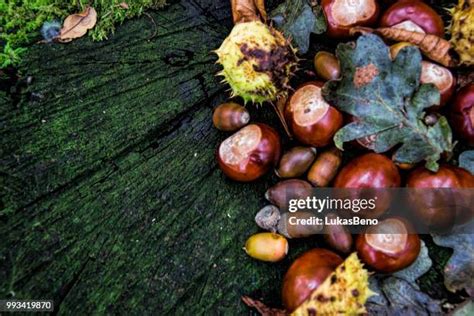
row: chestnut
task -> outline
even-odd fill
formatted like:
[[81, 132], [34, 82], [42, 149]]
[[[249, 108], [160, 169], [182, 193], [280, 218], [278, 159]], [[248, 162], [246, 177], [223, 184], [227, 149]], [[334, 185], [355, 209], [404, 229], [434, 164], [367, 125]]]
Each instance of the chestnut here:
[[284, 178], [291, 178], [298, 177], [302, 175], [306, 172], [313, 162], [316, 157], [316, 149], [311, 147], [307, 147], [297, 146], [284, 153], [275, 172], [279, 177]]
[[335, 80], [339, 78], [341, 73], [341, 69], [339, 61], [335, 55], [325, 51], [320, 51], [315, 55], [314, 60], [314, 65], [316, 73], [318, 76], [326, 81], [331, 80]]
[[322, 82], [309, 82], [298, 88], [290, 98], [285, 108], [285, 117], [296, 139], [307, 145], [318, 147], [325, 146], [332, 142], [332, 138], [337, 131], [343, 125], [343, 116], [338, 110], [327, 103], [323, 98], [321, 92]]
[[247, 240], [244, 248], [245, 252], [251, 257], [258, 260], [270, 262], [276, 262], [281, 260], [287, 255], [289, 246], [286, 238], [276, 233], [265, 232], [253, 235]]
[[461, 224], [473, 216], [470, 203], [463, 190], [425, 190], [432, 188], [439, 188], [462, 189], [474, 188], [474, 176], [467, 171], [461, 168], [445, 164], [439, 167], [438, 172], [432, 172], [422, 166], [414, 170], [409, 174], [406, 185], [409, 188], [420, 189], [422, 190], [412, 190], [409, 195], [412, 208], [416, 216], [429, 228], [437, 232], [444, 232], [452, 228], [454, 224]]
[[352, 160], [340, 171], [335, 180], [334, 186], [337, 188], [384, 188], [399, 187], [401, 183], [400, 175], [396, 166], [391, 160], [382, 154], [372, 153], [367, 153]]
[[469, 146], [474, 146], [474, 83], [470, 83], [458, 91], [452, 103], [449, 118], [452, 127], [459, 137], [468, 142]]
[[440, 102], [439, 106], [443, 106], [448, 102], [452, 95], [454, 91], [456, 85], [456, 81], [450, 70], [442, 66], [426, 61], [422, 61], [422, 66], [420, 82], [424, 84], [429, 83], [433, 83], [440, 92]]
[[415, 261], [419, 254], [421, 245], [419, 236], [415, 233], [410, 223], [404, 219], [396, 217], [392, 217], [379, 222], [377, 225], [368, 227], [364, 233], [359, 235], [356, 241], [356, 248], [359, 258], [370, 267], [377, 271], [385, 273], [392, 273], [398, 271], [407, 267]]
[[216, 128], [223, 131], [235, 131], [239, 129], [248, 124], [250, 117], [249, 113], [246, 108], [236, 103], [232, 102], [220, 104], [214, 111], [213, 116], [213, 123]]
[[[343, 188], [366, 189], [370, 188], [375, 189], [400, 187], [401, 181], [400, 174], [395, 164], [388, 158], [382, 154], [372, 153], [368, 153], [354, 159], [344, 166], [337, 176], [334, 183], [334, 188]], [[391, 194], [387, 191], [376, 191], [370, 193], [376, 195], [377, 201], [375, 209], [367, 210], [362, 210], [358, 215], [365, 216], [369, 216], [372, 218], [376, 218], [383, 214], [389, 208], [391, 201]], [[354, 190], [352, 198], [358, 198], [359, 195], [363, 195], [367, 192]]]
[[336, 175], [340, 165], [342, 161], [342, 155], [341, 151], [334, 147], [325, 151], [319, 155], [314, 163], [311, 167], [308, 173], [307, 178], [312, 185], [316, 187], [327, 187]]
[[343, 262], [342, 258], [334, 252], [320, 248], [315, 248], [304, 253], [294, 261], [284, 276], [282, 290], [282, 301], [288, 312], [292, 312], [307, 299], [316, 288], [323, 283], [326, 278]]
[[275, 205], [282, 210], [287, 210], [289, 206], [289, 201], [292, 199], [305, 199], [311, 195], [313, 187], [306, 181], [298, 179], [290, 179], [279, 182], [268, 189], [265, 194], [265, 198], [271, 203]]
[[256, 124], [251, 124], [241, 129], [223, 141], [220, 145], [217, 151], [217, 158], [218, 164], [225, 175], [234, 180], [246, 182], [255, 180], [263, 175], [278, 162], [281, 150], [280, 138], [278, 134], [273, 128], [261, 123]]
[[350, 36], [349, 30], [355, 26], [373, 26], [377, 21], [379, 13], [379, 6], [376, 0], [322, 0], [321, 3], [322, 9], [327, 21], [327, 35], [334, 38], [344, 38]]
[[380, 25], [383, 27], [393, 27], [426, 34], [433, 34], [443, 38], [444, 36], [444, 24], [442, 19], [436, 12], [436, 11], [422, 1], [404, 0], [396, 2], [385, 11], [380, 20]]

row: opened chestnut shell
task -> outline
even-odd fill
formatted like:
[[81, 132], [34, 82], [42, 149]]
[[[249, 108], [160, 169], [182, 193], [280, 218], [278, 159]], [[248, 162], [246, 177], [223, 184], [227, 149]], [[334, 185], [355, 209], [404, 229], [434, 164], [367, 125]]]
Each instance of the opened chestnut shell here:
[[422, 61], [422, 67], [420, 81], [422, 84], [431, 83], [435, 85], [440, 92], [440, 102], [439, 106], [443, 106], [448, 102], [452, 95], [455, 89], [456, 84], [456, 80], [450, 70], [442, 66], [426, 61]]
[[449, 118], [452, 126], [457, 135], [464, 140], [467, 141], [470, 146], [474, 146], [474, 83], [470, 83], [458, 91], [452, 103]]
[[322, 0], [321, 3], [322, 9], [327, 21], [327, 35], [334, 38], [344, 38], [350, 36], [350, 29], [355, 26], [373, 26], [377, 21], [379, 13], [379, 6], [376, 0], [356, 0], [352, 1], [344, 0]]
[[409, 266], [415, 261], [419, 254], [421, 245], [419, 236], [415, 233], [411, 224], [404, 219], [395, 217], [382, 220], [375, 226], [370, 226], [363, 234], [359, 235], [356, 241], [356, 247], [359, 258], [370, 267], [377, 271], [385, 273], [392, 273], [403, 269]]
[[294, 261], [286, 273], [283, 281], [282, 292], [282, 301], [288, 312], [292, 312], [307, 299], [314, 290], [321, 285], [324, 281], [343, 261], [342, 257], [331, 251], [320, 248], [316, 248], [306, 252]]
[[262, 176], [277, 163], [280, 156], [281, 148], [280, 139], [278, 134], [273, 128], [261, 123], [256, 124], [251, 124], [243, 128], [226, 139], [221, 143], [217, 151], [217, 160], [219, 166], [226, 176], [234, 180], [243, 182], [252, 181]]
[[380, 20], [380, 25], [383, 27], [394, 27], [416, 32], [436, 35], [442, 38], [444, 37], [444, 24], [442, 19], [436, 12], [436, 11], [422, 1], [403, 0], [394, 3], [385, 11]]
[[323, 98], [321, 92], [322, 82], [309, 82], [296, 90], [289, 100], [285, 108], [285, 117], [296, 139], [305, 144], [317, 147], [325, 146], [332, 142], [332, 138], [337, 131], [343, 125], [343, 116], [338, 110], [327, 103]]

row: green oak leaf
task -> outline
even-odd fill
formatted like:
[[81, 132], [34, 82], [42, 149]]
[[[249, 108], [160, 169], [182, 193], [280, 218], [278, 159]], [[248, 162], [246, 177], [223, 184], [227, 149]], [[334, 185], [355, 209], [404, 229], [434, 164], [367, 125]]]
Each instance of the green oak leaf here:
[[369, 280], [371, 289], [378, 294], [369, 298], [366, 304], [369, 314], [378, 315], [438, 315], [442, 313], [440, 302], [432, 298], [420, 290], [416, 280], [428, 271], [432, 267], [432, 262], [429, 256], [427, 247], [422, 240], [420, 253], [416, 261], [408, 267], [391, 275], [385, 275], [375, 274], [371, 276]]
[[434, 242], [439, 246], [448, 247], [453, 249], [453, 254], [444, 268], [444, 282], [447, 289], [453, 292], [464, 289], [472, 297], [474, 297], [474, 233], [474, 221], [471, 220], [470, 222], [462, 226], [457, 227], [454, 231], [444, 235], [440, 234], [432, 234]]
[[319, 5], [311, 6], [307, 0], [287, 0], [279, 5], [271, 14], [271, 18], [279, 29], [283, 31], [284, 34], [292, 39], [295, 45], [301, 53], [305, 53], [309, 50], [310, 36], [311, 33], [320, 34], [324, 33], [327, 27], [325, 18], [323, 14], [322, 9]]
[[438, 169], [438, 162], [443, 152], [451, 152], [453, 148], [451, 129], [445, 117], [440, 117], [434, 125], [429, 126], [424, 123], [425, 109], [434, 105], [439, 104], [440, 96], [439, 90], [432, 84], [420, 84], [421, 64], [421, 55], [418, 48], [412, 46], [402, 49], [395, 60], [391, 60], [388, 46], [378, 36], [371, 34], [360, 36], [356, 43], [340, 44], [336, 51], [341, 64], [342, 79], [328, 82], [323, 89], [323, 95], [326, 100], [342, 111], [350, 114], [355, 118], [353, 122], [345, 126], [334, 135], [334, 142], [338, 148], [343, 149], [343, 143], [360, 138], [369, 137], [371, 149], [378, 153], [385, 152], [397, 146], [393, 159], [401, 163], [417, 163], [424, 160], [427, 168], [433, 171]]
[[474, 175], [474, 150], [468, 150], [470, 151], [465, 151], [462, 153], [460, 155], [458, 161], [459, 159], [459, 167], [463, 168], [467, 170], [472, 174]]

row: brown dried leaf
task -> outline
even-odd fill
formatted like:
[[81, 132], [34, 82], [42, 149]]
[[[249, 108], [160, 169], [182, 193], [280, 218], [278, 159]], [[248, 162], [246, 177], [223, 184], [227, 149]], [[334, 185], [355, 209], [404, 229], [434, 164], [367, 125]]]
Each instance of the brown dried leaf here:
[[250, 298], [251, 297], [246, 296], [242, 296], [241, 298], [244, 303], [248, 306], [252, 308], [254, 308], [263, 316], [285, 316], [289, 314], [284, 310], [275, 308], [271, 308], [267, 306], [262, 302], [258, 300]]
[[388, 27], [373, 29], [365, 27], [355, 27], [351, 29], [351, 34], [359, 34], [374, 33], [388, 39], [401, 42], [408, 42], [417, 46], [426, 57], [447, 67], [451, 67], [456, 66], [456, 62], [450, 55], [450, 51], [452, 47], [449, 41], [432, 34], [425, 34], [392, 27], [393, 28]]
[[91, 7], [87, 7], [83, 12], [75, 14], [69, 15], [65, 20], [62, 28], [56, 40], [63, 43], [69, 42], [76, 38], [79, 38], [85, 35], [87, 31], [95, 26], [97, 19], [97, 14], [95, 9]]
[[234, 24], [259, 20], [263, 20], [266, 21], [267, 17], [266, 11], [265, 9], [264, 0], [231, 0], [232, 12]]

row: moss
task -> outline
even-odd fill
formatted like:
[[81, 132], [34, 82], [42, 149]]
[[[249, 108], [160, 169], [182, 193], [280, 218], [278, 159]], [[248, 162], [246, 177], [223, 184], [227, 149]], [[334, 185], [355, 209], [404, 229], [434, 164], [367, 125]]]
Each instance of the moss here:
[[96, 9], [98, 16], [98, 21], [96, 27], [88, 33], [95, 40], [101, 40], [106, 39], [108, 35], [114, 32], [116, 24], [123, 22], [126, 18], [130, 18], [142, 14], [145, 9], [162, 8], [165, 4], [166, 0], [135, 0], [131, 1], [111, 0], [70, 0], [66, 1], [62, 0], [14, 0], [5, 2], [0, 1], [0, 44], [4, 47], [2, 52], [0, 52], [0, 68], [4, 68], [11, 65], [16, 66], [21, 62], [21, 57], [27, 51], [26, 47], [36, 40], [40, 38], [39, 30], [45, 21], [55, 20], [62, 20], [70, 14], [82, 11], [89, 4]]

